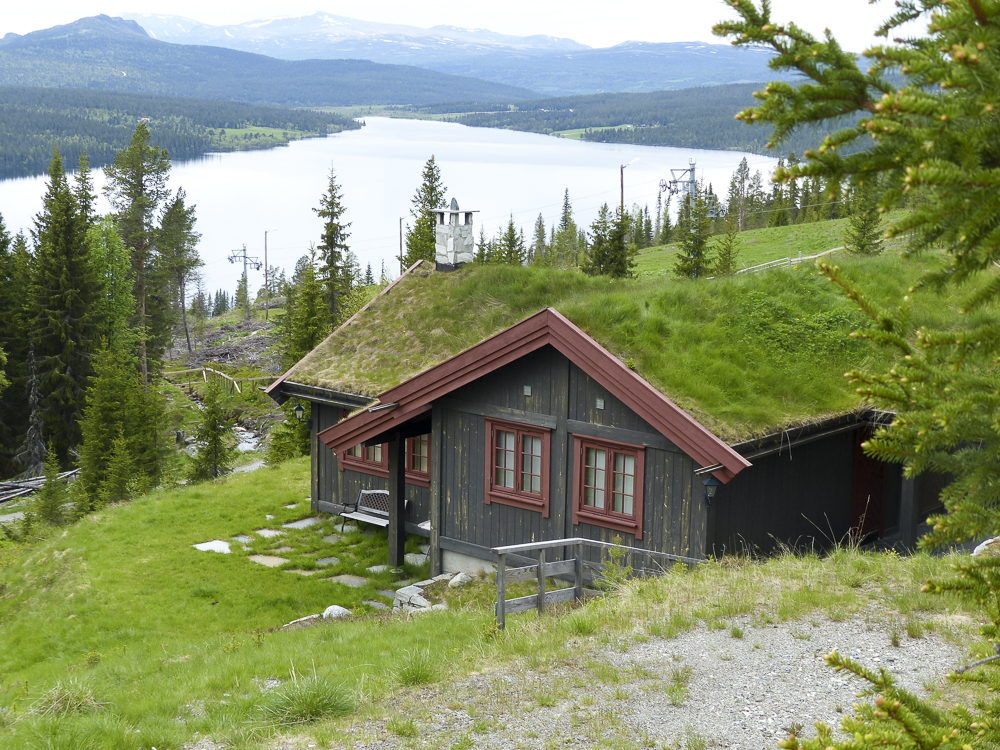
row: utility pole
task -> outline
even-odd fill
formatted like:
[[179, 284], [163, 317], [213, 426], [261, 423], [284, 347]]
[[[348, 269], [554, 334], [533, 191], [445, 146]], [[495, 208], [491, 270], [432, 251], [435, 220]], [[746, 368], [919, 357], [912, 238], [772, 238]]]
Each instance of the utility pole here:
[[621, 200], [621, 216], [624, 217], [624, 169], [634, 164], [639, 161], [639, 158], [635, 158], [627, 164], [621, 165], [620, 168]]
[[253, 265], [254, 269], [258, 271], [261, 269], [261, 264], [258, 258], [248, 256], [246, 252], [246, 245], [244, 244], [241, 250], [232, 250], [228, 259], [230, 263], [236, 263], [242, 261], [243, 267], [243, 277], [247, 279], [247, 294], [245, 310], [245, 318], [249, 319], [249, 292], [248, 269], [248, 265]]

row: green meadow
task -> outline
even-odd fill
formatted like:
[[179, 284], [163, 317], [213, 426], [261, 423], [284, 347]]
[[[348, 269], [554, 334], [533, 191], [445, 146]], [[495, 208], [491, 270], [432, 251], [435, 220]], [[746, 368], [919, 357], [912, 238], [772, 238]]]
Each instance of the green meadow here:
[[[950, 559], [919, 554], [908, 558], [840, 549], [828, 557], [789, 554], [765, 561], [739, 560], [673, 569], [660, 578], [633, 581], [586, 605], [560, 605], [540, 619], [533, 611], [508, 618], [507, 631], [497, 631], [493, 618], [494, 585], [484, 577], [461, 589], [441, 591], [449, 610], [396, 616], [361, 603], [400, 583], [390, 573], [359, 590], [290, 571], [315, 569], [315, 551], [341, 558], [332, 572], [355, 572], [385, 561], [384, 531], [352, 532], [332, 545], [321, 541], [333, 530], [332, 520], [270, 540], [260, 539], [228, 555], [194, 550], [192, 544], [273, 527], [306, 516], [307, 459], [208, 484], [157, 491], [130, 504], [109, 508], [27, 545], [0, 548], [0, 749], [129, 750], [179, 748], [206, 736], [228, 748], [269, 748], [277, 736], [293, 733], [322, 749], [350, 742], [353, 723], [365, 717], [391, 719], [392, 701], [424, 686], [482, 671], [540, 669], [554, 660], [590, 660], [596, 650], [656, 638], [670, 638], [701, 623], [727, 629], [733, 617], [750, 616], [756, 625], [820, 616], [881, 618], [889, 629], [914, 638], [931, 629], [948, 638], [969, 640], [969, 618], [952, 596], [933, 597], [917, 593], [924, 579], [947, 574]], [[349, 607], [353, 617], [284, 628], [285, 622], [321, 611], [332, 603]], [[271, 569], [250, 562], [249, 554], [274, 552], [276, 546], [295, 548], [284, 567]], [[407, 568], [398, 577], [422, 577], [426, 570]], [[974, 640], [973, 653], [987, 653], [990, 644]]]

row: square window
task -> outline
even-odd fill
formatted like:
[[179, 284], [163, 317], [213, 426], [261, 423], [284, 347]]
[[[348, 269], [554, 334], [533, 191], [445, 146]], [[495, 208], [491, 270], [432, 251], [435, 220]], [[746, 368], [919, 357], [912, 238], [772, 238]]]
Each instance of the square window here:
[[549, 450], [550, 434], [549, 430], [486, 419], [487, 430], [486, 503], [496, 502], [542, 512], [544, 517], [548, 517]]
[[575, 498], [573, 516], [573, 524], [583, 522], [603, 526], [633, 534], [639, 539], [642, 533], [642, 490], [644, 478], [644, 451], [642, 447], [606, 441], [575, 435], [577, 461]]

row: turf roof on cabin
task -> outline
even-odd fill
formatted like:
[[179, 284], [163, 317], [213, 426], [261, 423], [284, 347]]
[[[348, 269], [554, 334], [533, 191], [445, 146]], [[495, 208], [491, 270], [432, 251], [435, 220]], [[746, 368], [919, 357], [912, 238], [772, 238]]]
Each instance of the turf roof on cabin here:
[[[843, 374], [852, 367], [879, 369], [885, 365], [885, 353], [848, 334], [867, 322], [854, 304], [810, 267], [703, 281], [611, 281], [568, 271], [500, 266], [471, 266], [452, 273], [438, 273], [423, 263], [348, 324], [333, 333], [289, 372], [288, 381], [374, 397], [548, 306], [552, 306], [723, 440], [733, 442], [862, 408], [862, 404]], [[877, 290], [883, 306], [898, 303], [926, 265], [891, 257], [838, 261], [845, 271], [859, 279], [862, 289]], [[939, 326], [955, 313], [949, 300], [919, 294], [911, 305], [911, 322]]]

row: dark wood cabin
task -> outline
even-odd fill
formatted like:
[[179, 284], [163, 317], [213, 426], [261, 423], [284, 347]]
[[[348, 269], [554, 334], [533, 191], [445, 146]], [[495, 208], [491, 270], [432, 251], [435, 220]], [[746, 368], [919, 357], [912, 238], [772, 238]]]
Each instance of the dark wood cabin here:
[[[490, 548], [526, 542], [582, 537], [697, 558], [741, 551], [767, 552], [779, 545], [824, 548], [852, 533], [913, 542], [922, 498], [916, 483], [901, 478], [899, 468], [872, 461], [858, 446], [886, 416], [862, 411], [731, 446], [718, 438], [555, 310], [547, 309], [379, 394], [378, 398], [297, 382], [294, 369], [268, 389], [275, 399], [303, 398], [312, 404], [312, 502], [316, 511], [338, 513], [364, 489], [389, 489], [393, 504], [390, 516], [390, 561], [400, 563], [405, 532], [429, 536], [432, 572], [485, 569], [495, 560]], [[724, 483], [709, 503], [703, 481], [711, 474]]]

